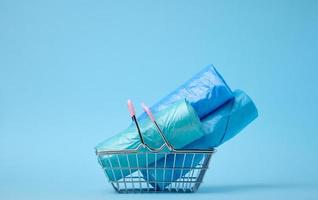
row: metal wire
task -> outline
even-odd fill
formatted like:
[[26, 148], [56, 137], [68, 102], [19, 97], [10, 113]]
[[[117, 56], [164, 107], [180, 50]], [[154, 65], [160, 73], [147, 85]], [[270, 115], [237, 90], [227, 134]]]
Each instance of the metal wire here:
[[[141, 153], [129, 153], [125, 154], [126, 160], [126, 164], [119, 158], [119, 154], [98, 155], [100, 161], [101, 160], [107, 159], [106, 165], [101, 161], [103, 165], [103, 169], [110, 182], [116, 191], [120, 193], [134, 193], [157, 192], [179, 192], [188, 193], [197, 191], [203, 179], [205, 173], [208, 168], [209, 162], [213, 152], [205, 153], [196, 153], [192, 152], [180, 154], [173, 152], [166, 152], [162, 155], [153, 152], [145, 152]], [[182, 160], [181, 166], [177, 166], [176, 159], [178, 155]], [[160, 156], [163, 161], [163, 166], [159, 166], [158, 161], [158, 156]], [[116, 163], [111, 162], [111, 157], [116, 157]], [[185, 161], [186, 159], [192, 163], [189, 165], [185, 165]], [[150, 178], [149, 173], [154, 171], [154, 177]], [[142, 166], [140, 162], [142, 160], [146, 162], [145, 166]], [[161, 178], [157, 177], [159, 172], [161, 172]], [[197, 158], [201, 158], [200, 162], [196, 162]], [[169, 164], [168, 159], [172, 160], [173, 162]], [[129, 171], [128, 176], [123, 172]], [[115, 173], [118, 169], [120, 173]], [[121, 178], [116, 176], [121, 175]]]
[[[98, 161], [101, 165], [109, 181], [115, 190], [120, 193], [128, 193], [161, 192], [184, 192], [182, 193], [196, 192], [203, 180], [205, 173], [208, 168], [211, 157], [215, 150], [213, 149], [174, 149], [161, 131], [158, 132], [164, 140], [162, 146], [157, 149], [152, 148], [146, 144], [142, 140], [139, 146], [135, 149], [123, 150], [95, 150], [98, 157]], [[163, 161], [163, 166], [158, 165], [159, 160]], [[155, 176], [150, 176], [153, 172]], [[161, 172], [162, 176], [158, 176]], [[181, 166], [178, 165], [182, 162]]]

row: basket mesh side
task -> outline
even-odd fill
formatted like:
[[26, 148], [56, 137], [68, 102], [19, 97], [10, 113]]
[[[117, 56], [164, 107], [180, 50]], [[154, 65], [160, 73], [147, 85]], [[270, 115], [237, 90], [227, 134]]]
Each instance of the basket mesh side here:
[[[202, 182], [203, 178], [208, 166], [212, 153], [184, 153], [180, 154], [176, 153], [155, 153], [146, 152], [142, 153], [118, 154], [113, 154], [98, 156], [99, 162], [102, 166], [106, 176], [107, 176], [109, 181], [117, 192], [124, 193], [149, 192], [195, 192], [199, 187]], [[162, 158], [160, 163], [157, 158], [158, 154]], [[150, 162], [155, 159], [155, 162]], [[115, 155], [116, 159], [113, 159]]]

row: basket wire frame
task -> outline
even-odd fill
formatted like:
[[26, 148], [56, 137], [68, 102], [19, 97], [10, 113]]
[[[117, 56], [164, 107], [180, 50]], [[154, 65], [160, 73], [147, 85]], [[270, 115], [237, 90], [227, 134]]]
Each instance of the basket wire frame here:
[[[137, 166], [131, 166], [128, 154], [125, 154], [127, 159], [128, 167], [122, 167], [119, 157], [120, 154], [116, 154], [99, 156], [99, 160], [102, 158], [107, 160], [110, 165], [103, 167], [105, 174], [108, 178], [109, 181], [116, 191], [120, 193], [149, 192], [193, 192], [197, 191], [202, 181], [209, 164], [212, 154], [213, 153], [183, 153], [182, 165], [178, 167], [176, 165], [176, 158], [178, 153], [175, 152], [161, 153], [143, 152], [145, 153], [134, 153], [129, 155], [135, 155], [137, 162]], [[161, 172], [163, 175], [162, 179], [158, 180], [157, 179], [151, 180], [149, 178], [149, 173], [150, 171], [154, 172], [154, 177], [157, 177], [157, 172]], [[158, 166], [157, 159], [158, 154], [163, 155], [164, 162], [164, 166]], [[110, 156], [114, 156], [117, 158], [119, 166], [113, 166], [109, 158]], [[146, 166], [140, 166], [139, 164], [139, 157], [146, 157]], [[154, 156], [156, 161], [155, 161], [153, 166], [149, 166], [148, 159], [150, 155]], [[168, 156], [174, 157], [172, 166], [167, 166], [166, 160]], [[190, 156], [191, 162], [191, 166], [185, 166], [185, 161], [187, 156]], [[198, 165], [194, 165], [194, 161], [197, 156], [202, 157]], [[117, 180], [115, 171], [120, 172], [122, 177]], [[124, 176], [124, 170], [129, 170], [131, 174]], [[107, 172], [107, 171], [112, 173], [112, 177], [116, 177], [113, 181]], [[164, 189], [160, 189], [156, 186], [160, 184], [164, 185]], [[175, 173], [179, 174], [179, 178], [175, 179], [174, 175]], [[171, 174], [167, 177], [165, 173]], [[141, 171], [147, 172], [143, 174]]]
[[[136, 149], [118, 150], [96, 150], [96, 154], [106, 176], [113, 187], [118, 193], [134, 193], [157, 192], [181, 192], [185, 193], [196, 192], [202, 182], [210, 161], [212, 155], [215, 151], [215, 149], [175, 149], [169, 142], [155, 121], [154, 122], [160, 135], [164, 142], [161, 147], [156, 149], [143, 142], [142, 135], [138, 134], [141, 142]], [[140, 164], [140, 160], [144, 160], [146, 164], [144, 166]], [[172, 166], [169, 166], [168, 160], [173, 160]], [[180, 167], [180, 159], [177, 163], [177, 157], [182, 156]], [[186, 164], [185, 160], [189, 161], [190, 158], [190, 165]], [[161, 167], [159, 160], [163, 160], [163, 164]], [[162, 174], [162, 177], [158, 177], [158, 174]], [[155, 175], [151, 178], [149, 174]]]

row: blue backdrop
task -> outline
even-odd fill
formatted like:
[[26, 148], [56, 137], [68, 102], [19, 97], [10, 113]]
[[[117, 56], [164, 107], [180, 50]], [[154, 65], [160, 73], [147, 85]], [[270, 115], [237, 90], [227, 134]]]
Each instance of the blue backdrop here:
[[[30, 1], [0, 0], [0, 199], [147, 199], [179, 198], [186, 199], [288, 199], [318, 199], [318, 148], [317, 106], [318, 44], [318, 1], [193, 1], [170, 0], [160, 1], [104, 1], [100, 0], [86, 1]], [[131, 97], [136, 104], [142, 101], [152, 104], [211, 62], [215, 65], [231, 87], [244, 89], [254, 100], [259, 109], [259, 118], [234, 139], [220, 147], [212, 162], [204, 183], [198, 193], [191, 195], [164, 194], [158, 195], [117, 195], [109, 185], [95, 158], [93, 147], [102, 140], [114, 134], [131, 123], [125, 101]]]

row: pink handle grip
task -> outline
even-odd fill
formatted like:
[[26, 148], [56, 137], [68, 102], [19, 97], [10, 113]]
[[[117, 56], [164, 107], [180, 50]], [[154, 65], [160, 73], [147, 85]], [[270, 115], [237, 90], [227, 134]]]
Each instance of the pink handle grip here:
[[135, 116], [135, 110], [132, 102], [130, 99], [127, 101], [128, 107], [128, 109], [130, 113], [131, 117]]
[[152, 113], [149, 108], [150, 107], [148, 107], [143, 103], [140, 105], [142, 106], [144, 110], [147, 114], [151, 120], [151, 121], [155, 122], [155, 119]]

